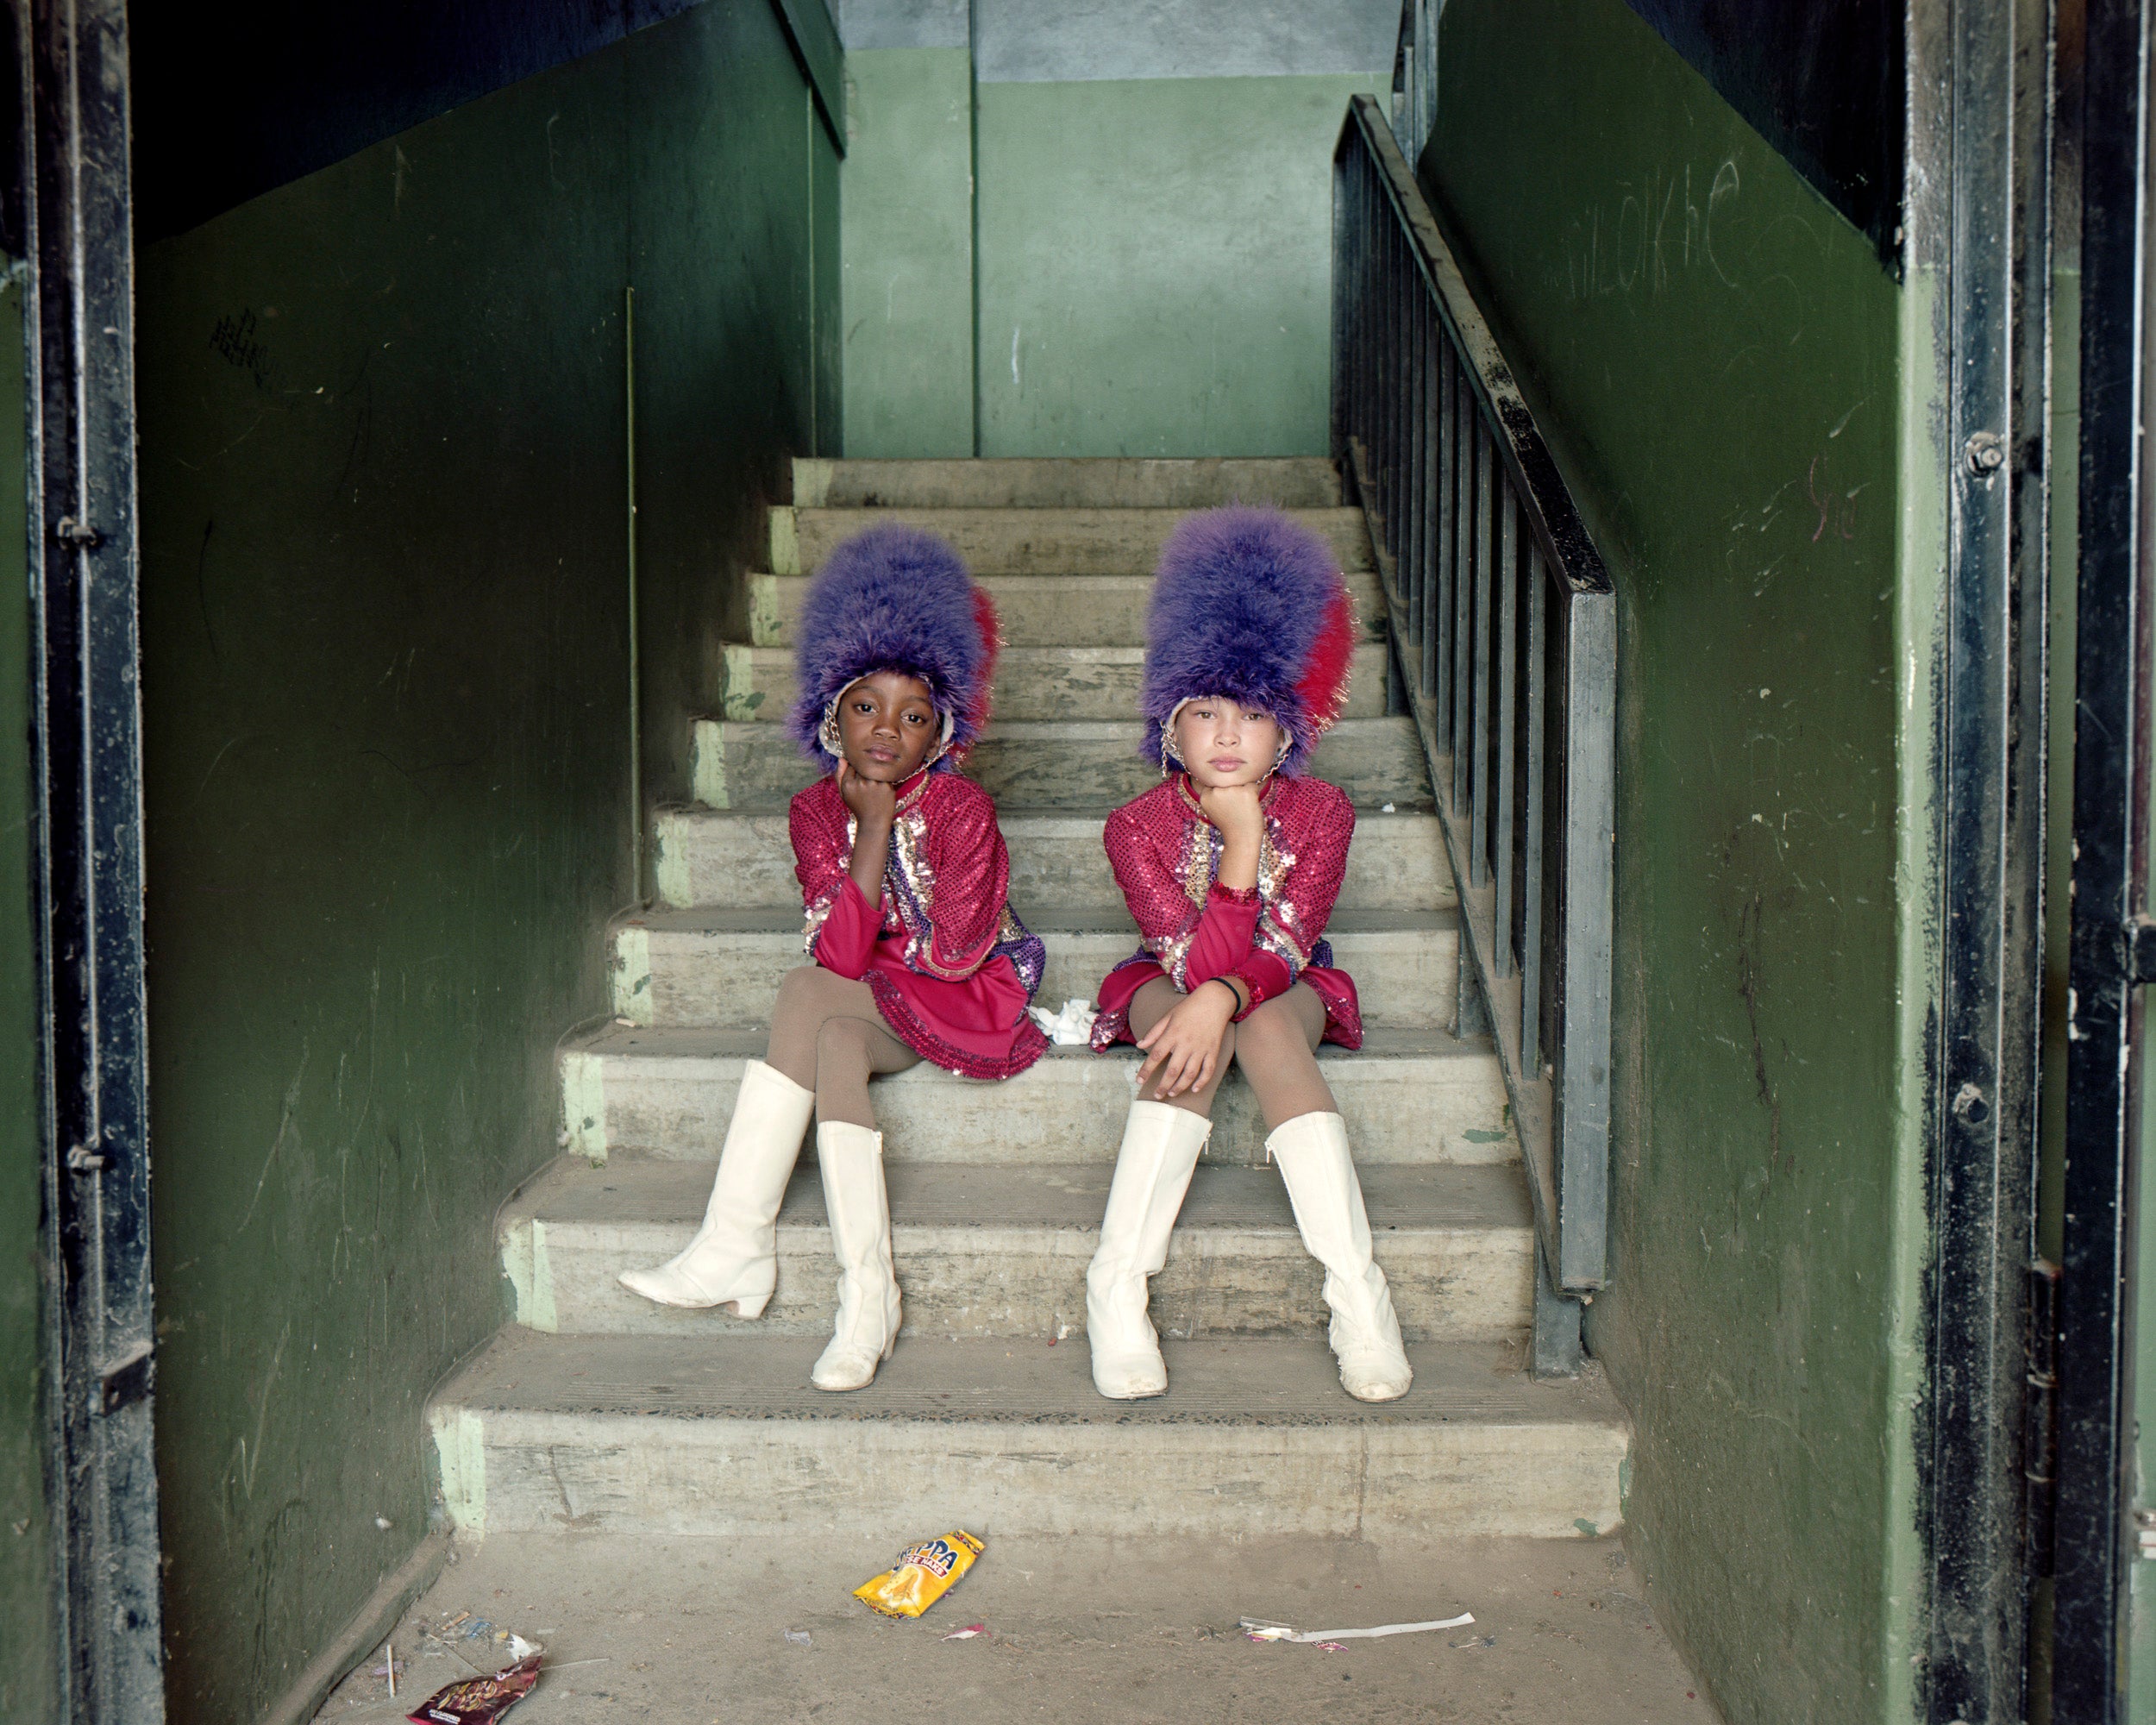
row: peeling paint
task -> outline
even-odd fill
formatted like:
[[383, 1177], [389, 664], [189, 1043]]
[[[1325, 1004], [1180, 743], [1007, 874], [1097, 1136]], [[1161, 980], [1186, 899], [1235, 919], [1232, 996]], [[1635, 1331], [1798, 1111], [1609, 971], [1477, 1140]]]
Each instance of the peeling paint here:
[[692, 793], [696, 801], [711, 809], [723, 810], [732, 806], [726, 759], [726, 731], [724, 724], [706, 719], [695, 721], [692, 745]]
[[638, 1026], [649, 1026], [654, 1020], [652, 969], [650, 961], [649, 929], [633, 923], [615, 930], [611, 991], [615, 1015]]
[[793, 507], [779, 505], [770, 509], [768, 545], [770, 573], [777, 576], [799, 575], [806, 573], [801, 567], [796, 512]]
[[461, 1536], [476, 1543], [485, 1537], [486, 1505], [486, 1433], [482, 1414], [471, 1409], [454, 1407], [430, 1410], [429, 1419], [433, 1437], [442, 1509], [452, 1527]]
[[564, 1120], [570, 1154], [582, 1156], [594, 1167], [604, 1164], [609, 1157], [604, 1058], [595, 1054], [572, 1050], [561, 1055], [561, 1066]]

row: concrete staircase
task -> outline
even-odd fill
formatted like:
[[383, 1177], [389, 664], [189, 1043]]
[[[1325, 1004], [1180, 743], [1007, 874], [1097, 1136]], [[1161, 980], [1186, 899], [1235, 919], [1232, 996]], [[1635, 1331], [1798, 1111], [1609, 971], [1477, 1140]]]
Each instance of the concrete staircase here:
[[[663, 814], [655, 836], [661, 904], [611, 930], [617, 1021], [562, 1054], [567, 1153], [506, 1207], [499, 1241], [516, 1321], [439, 1396], [432, 1411], [447, 1509], [461, 1531], [865, 1534], [886, 1544], [962, 1525], [979, 1534], [1581, 1534], [1615, 1524], [1626, 1430], [1593, 1364], [1578, 1381], [1533, 1383], [1523, 1370], [1533, 1291], [1530, 1208], [1489, 1044], [1451, 1034], [1459, 948], [1454, 894], [1410, 721], [1387, 713], [1382, 612], [1367, 534], [1324, 461], [802, 461], [795, 463], [795, 505], [772, 511], [769, 572], [752, 575], [752, 640], [729, 649], [724, 713], [695, 721], [696, 803]], [[906, 1320], [900, 1347], [869, 1390], [821, 1396], [806, 1377], [831, 1318], [836, 1275], [812, 1153], [805, 1155], [780, 1219], [779, 1292], [760, 1322], [655, 1308], [617, 1287], [616, 1271], [670, 1256], [697, 1223], [744, 1059], [758, 1054], [778, 978], [803, 958], [784, 805], [810, 775], [776, 723], [792, 698], [790, 624], [806, 577], [830, 548], [877, 515], [895, 514], [945, 534], [996, 593], [1007, 637], [992, 732], [968, 769], [997, 795], [1012, 857], [1012, 900], [1050, 950], [1044, 1002], [1086, 994], [1136, 941], [1099, 844], [1104, 814], [1156, 778], [1133, 750], [1148, 571], [1181, 511], [1235, 499], [1280, 503], [1331, 539], [1369, 618], [1350, 712], [1315, 759], [1363, 812], [1332, 942], [1360, 987], [1369, 1035], [1363, 1051], [1320, 1057], [1353, 1138], [1375, 1231], [1418, 1376], [1407, 1399], [1373, 1408], [1344, 1396], [1326, 1345], [1319, 1270], [1302, 1250], [1250, 1094], [1232, 1076], [1153, 1305], [1173, 1383], [1159, 1401], [1112, 1404], [1090, 1389], [1082, 1289], [1137, 1060], [1061, 1047], [1007, 1085], [977, 1084], [924, 1065], [876, 1085]]]

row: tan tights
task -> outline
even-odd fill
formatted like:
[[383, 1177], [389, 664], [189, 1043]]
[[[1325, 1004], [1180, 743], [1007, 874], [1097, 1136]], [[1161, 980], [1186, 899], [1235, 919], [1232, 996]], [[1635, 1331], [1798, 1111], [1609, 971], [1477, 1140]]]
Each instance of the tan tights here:
[[[1209, 1117], [1216, 1093], [1232, 1059], [1240, 1063], [1245, 1079], [1257, 1095], [1269, 1132], [1305, 1113], [1337, 1112], [1335, 1101], [1313, 1057], [1326, 1022], [1323, 1001], [1307, 984], [1297, 983], [1283, 994], [1254, 1009], [1241, 1023], [1227, 1026], [1212, 1076], [1204, 1087], [1166, 1099], [1171, 1105]], [[1128, 1014], [1133, 1036], [1142, 1036], [1185, 998], [1167, 976], [1145, 983], [1131, 999]], [[1158, 1073], [1139, 1094], [1142, 1100], [1162, 1101], [1155, 1091]]]
[[846, 1122], [873, 1130], [876, 1126], [867, 1088], [869, 1076], [901, 1071], [918, 1063], [919, 1057], [889, 1031], [868, 984], [812, 964], [793, 969], [783, 980], [774, 1009], [766, 1062], [792, 1081], [814, 1092], [818, 1122]]

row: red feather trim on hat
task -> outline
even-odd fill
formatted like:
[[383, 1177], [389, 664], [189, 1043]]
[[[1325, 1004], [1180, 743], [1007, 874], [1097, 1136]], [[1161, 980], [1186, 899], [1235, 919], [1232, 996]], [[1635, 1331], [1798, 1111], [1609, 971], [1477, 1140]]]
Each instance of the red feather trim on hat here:
[[991, 593], [976, 583], [973, 596], [975, 619], [981, 644], [982, 657], [968, 717], [977, 730], [985, 729], [990, 716], [993, 685], [1002, 644], [999, 618]]
[[1330, 729], [1344, 709], [1355, 644], [1357, 620], [1353, 605], [1344, 583], [1337, 585], [1323, 624], [1307, 656], [1296, 690], [1314, 737]]

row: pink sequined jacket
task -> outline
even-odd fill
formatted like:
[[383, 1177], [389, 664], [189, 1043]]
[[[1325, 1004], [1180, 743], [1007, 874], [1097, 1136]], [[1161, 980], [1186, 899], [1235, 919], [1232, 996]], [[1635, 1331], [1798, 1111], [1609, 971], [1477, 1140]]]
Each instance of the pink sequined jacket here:
[[1326, 1013], [1325, 1039], [1354, 1050], [1363, 1040], [1357, 994], [1351, 977], [1334, 967], [1323, 933], [1339, 890], [1355, 822], [1354, 808], [1343, 791], [1315, 777], [1272, 778], [1260, 800], [1265, 822], [1257, 888], [1238, 891], [1216, 884], [1223, 837], [1202, 812], [1188, 776], [1178, 774], [1110, 815], [1103, 840], [1115, 876], [1142, 935], [1141, 950], [1111, 970], [1100, 987], [1092, 1042], [1097, 1051], [1130, 1038], [1129, 1000], [1146, 982], [1167, 974], [1184, 993], [1215, 977], [1232, 976], [1245, 987], [1252, 1010], [1300, 981], [1319, 995]]
[[989, 1080], [1012, 1076], [1037, 1061], [1048, 1042], [1025, 1011], [1044, 969], [1044, 949], [1007, 907], [1008, 857], [991, 797], [977, 785], [952, 773], [922, 771], [901, 787], [879, 906], [872, 908], [848, 872], [856, 823], [830, 776], [797, 794], [790, 806], [790, 833], [805, 907], [805, 950], [818, 963], [842, 975], [867, 981], [892, 1032], [925, 1059], [962, 1076]]

